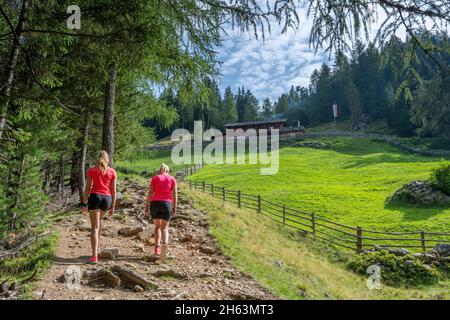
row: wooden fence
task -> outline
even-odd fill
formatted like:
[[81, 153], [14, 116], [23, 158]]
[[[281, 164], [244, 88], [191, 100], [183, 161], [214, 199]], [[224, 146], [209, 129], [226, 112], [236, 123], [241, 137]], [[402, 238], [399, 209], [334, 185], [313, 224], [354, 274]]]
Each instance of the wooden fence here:
[[[315, 238], [331, 243], [339, 247], [360, 253], [372, 249], [376, 246], [392, 249], [399, 248], [405, 248], [412, 252], [420, 252], [425, 253], [437, 244], [450, 243], [450, 232], [432, 232], [423, 230], [407, 232], [393, 232], [377, 231], [364, 228], [358, 226], [356, 227], [346, 225], [329, 220], [319, 216], [315, 213], [307, 212], [263, 199], [260, 195], [245, 193], [240, 190], [231, 190], [203, 181], [197, 181], [187, 180], [189, 188], [201, 191], [225, 202], [233, 203], [239, 208], [246, 208], [267, 216], [284, 225], [301, 231], [310, 234]], [[177, 175], [180, 181], [184, 181], [186, 177], [193, 174], [203, 167], [201, 165], [196, 165], [193, 167], [184, 169], [178, 172]]]

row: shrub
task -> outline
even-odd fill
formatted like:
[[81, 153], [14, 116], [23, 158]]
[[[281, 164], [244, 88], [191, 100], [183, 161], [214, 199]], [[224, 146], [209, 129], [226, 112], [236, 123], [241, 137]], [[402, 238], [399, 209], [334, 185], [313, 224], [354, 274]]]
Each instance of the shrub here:
[[450, 161], [442, 161], [439, 166], [432, 171], [431, 179], [430, 180], [434, 186], [436, 188], [442, 192], [448, 195], [450, 195]]
[[410, 287], [427, 284], [433, 284], [439, 280], [439, 272], [432, 268], [433, 267], [426, 266], [411, 255], [399, 257], [384, 250], [355, 256], [347, 265], [349, 269], [359, 274], [367, 276], [367, 268], [372, 265], [380, 265], [381, 269], [381, 279], [383, 284], [396, 287]]

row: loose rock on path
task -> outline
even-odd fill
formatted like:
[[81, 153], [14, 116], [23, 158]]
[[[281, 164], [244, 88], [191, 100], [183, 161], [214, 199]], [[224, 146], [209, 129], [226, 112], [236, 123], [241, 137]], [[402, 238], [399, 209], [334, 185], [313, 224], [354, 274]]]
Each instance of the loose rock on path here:
[[[98, 265], [94, 266], [85, 263], [90, 254], [90, 228], [87, 217], [73, 216], [55, 226], [59, 232], [59, 243], [52, 266], [37, 284], [34, 293], [36, 299], [88, 299], [93, 300], [110, 299], [273, 299], [277, 298], [249, 277], [232, 266], [228, 258], [222, 255], [215, 244], [215, 240], [209, 233], [205, 214], [197, 210], [179, 194], [178, 215], [170, 224], [170, 242], [168, 259], [162, 264], [153, 256], [153, 225], [148, 221], [142, 219], [142, 215], [147, 189], [134, 181], [124, 180], [122, 184], [122, 190], [114, 216], [104, 219], [100, 245], [104, 252], [102, 256], [109, 259], [100, 259]], [[74, 270], [81, 275], [81, 283], [79, 287], [67, 285], [67, 281]]]

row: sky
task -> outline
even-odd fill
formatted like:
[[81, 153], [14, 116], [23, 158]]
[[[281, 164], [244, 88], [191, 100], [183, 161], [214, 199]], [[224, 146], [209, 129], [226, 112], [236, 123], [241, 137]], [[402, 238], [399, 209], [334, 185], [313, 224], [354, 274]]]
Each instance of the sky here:
[[272, 23], [272, 33], [265, 35], [265, 39], [256, 39], [251, 35], [241, 33], [237, 30], [227, 29], [223, 37], [222, 46], [218, 49], [218, 60], [222, 63], [219, 69], [221, 76], [219, 82], [222, 93], [228, 85], [235, 94], [238, 88], [243, 86], [251, 90], [260, 101], [267, 96], [273, 101], [284, 92], [288, 91], [291, 86], [308, 86], [310, 75], [325, 62], [330, 64], [329, 55], [322, 52], [315, 54], [313, 49], [309, 48], [309, 33], [312, 25], [306, 18], [305, 10], [299, 9], [300, 28], [296, 30], [290, 30], [282, 35], [279, 27]]
[[[241, 33], [237, 30], [226, 29], [227, 34], [223, 34], [223, 44], [218, 50], [218, 60], [222, 63], [219, 69], [220, 75], [219, 84], [222, 94], [226, 87], [230, 86], [233, 92], [237, 93], [237, 88], [243, 86], [251, 90], [261, 103], [263, 98], [268, 97], [273, 101], [284, 92], [288, 92], [291, 86], [308, 86], [310, 77], [314, 69], [318, 69], [324, 63], [333, 64], [332, 56], [319, 50], [316, 55], [313, 49], [309, 47], [309, 36], [312, 23], [306, 16], [306, 9], [299, 8], [300, 26], [298, 30], [290, 30], [282, 35], [279, 26], [272, 24], [272, 34], [266, 34], [265, 40], [255, 38]], [[379, 17], [378, 23], [383, 22], [383, 17]], [[376, 30], [376, 26], [372, 30]]]

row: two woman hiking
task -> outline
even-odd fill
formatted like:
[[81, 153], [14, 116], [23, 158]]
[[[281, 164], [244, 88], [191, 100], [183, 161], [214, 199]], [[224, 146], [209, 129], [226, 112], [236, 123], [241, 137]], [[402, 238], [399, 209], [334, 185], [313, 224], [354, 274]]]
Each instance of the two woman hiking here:
[[[86, 215], [88, 211], [91, 225], [91, 239], [92, 257], [88, 258], [88, 263], [97, 264], [99, 253], [101, 252], [99, 243], [101, 231], [101, 221], [108, 211], [110, 216], [114, 213], [116, 200], [117, 176], [115, 170], [109, 167], [110, 159], [107, 151], [101, 151], [98, 156], [97, 165], [88, 170], [87, 175], [86, 186], [81, 205], [83, 209], [83, 214]], [[169, 167], [163, 163], [160, 168], [159, 174], [152, 177], [145, 207], [145, 216], [148, 216], [149, 210], [154, 224], [154, 234], [155, 242], [154, 253], [159, 256], [161, 261], [165, 260], [167, 253], [168, 238], [169, 238], [168, 230], [170, 219], [176, 215], [177, 193], [177, 187], [175, 178], [169, 175]]]

